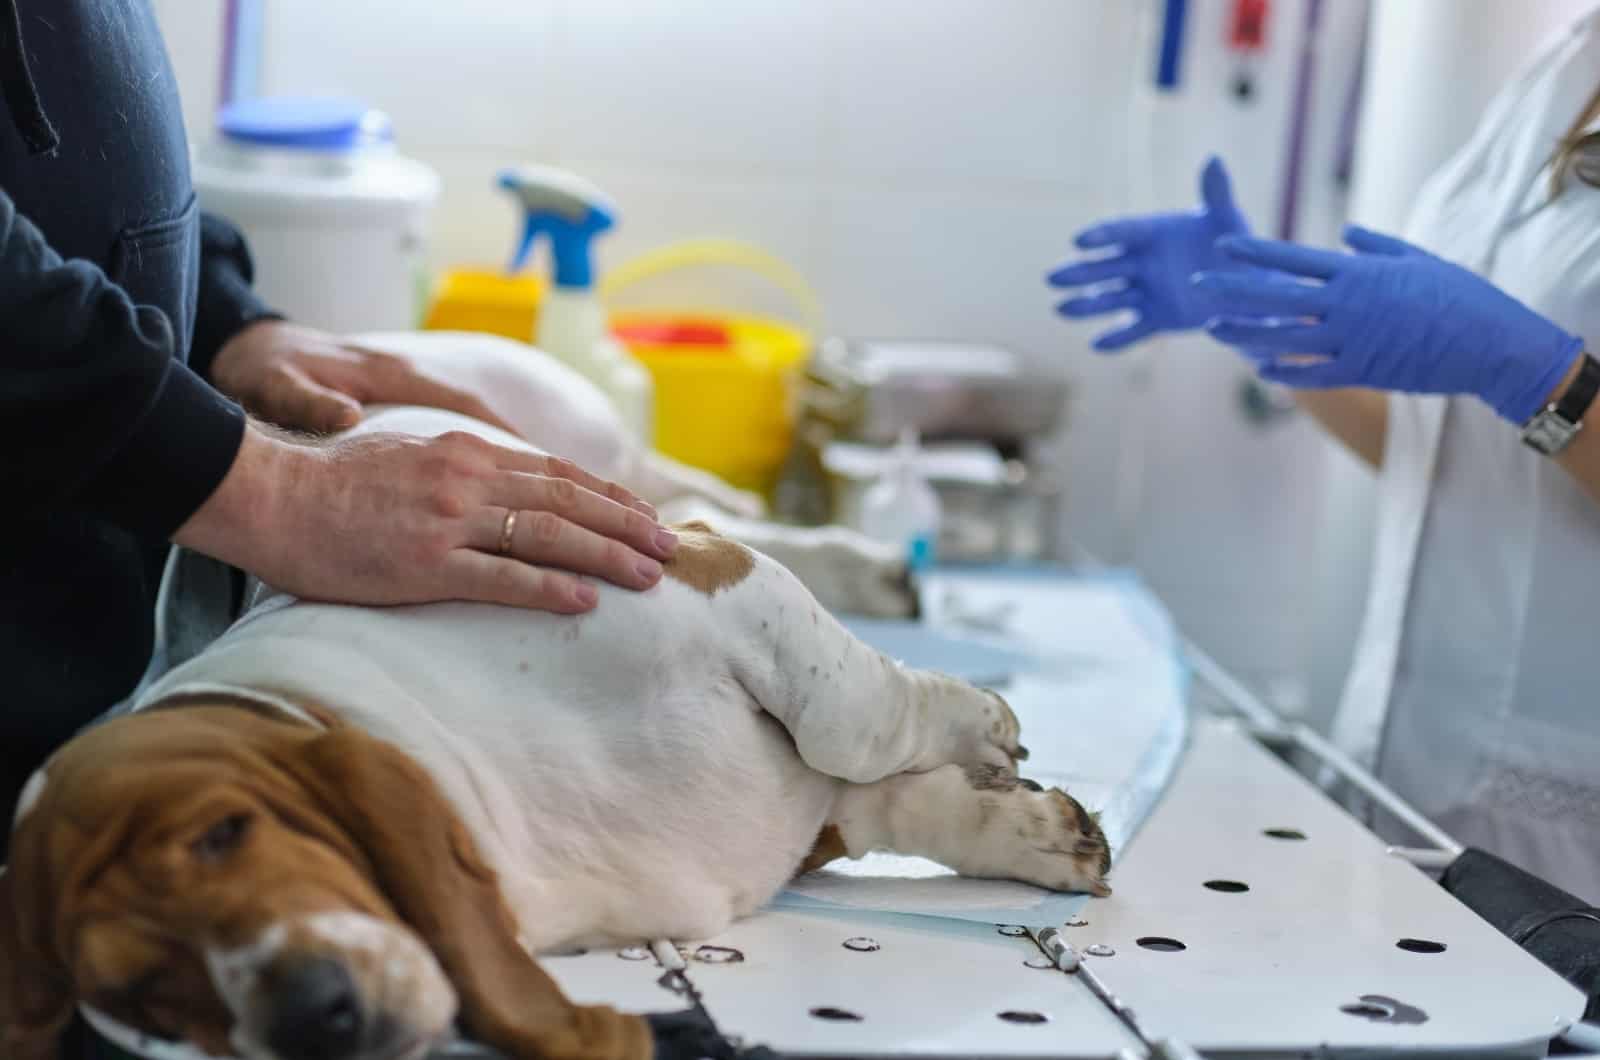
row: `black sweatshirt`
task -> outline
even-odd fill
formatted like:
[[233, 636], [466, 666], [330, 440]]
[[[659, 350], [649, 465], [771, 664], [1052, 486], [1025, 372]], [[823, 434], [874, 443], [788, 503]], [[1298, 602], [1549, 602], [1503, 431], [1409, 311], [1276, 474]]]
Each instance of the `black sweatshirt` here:
[[168, 536], [209, 497], [229, 468], [243, 438], [243, 412], [202, 380], [218, 348], [248, 322], [270, 315], [250, 291], [251, 266], [241, 237], [221, 220], [198, 214], [176, 85], [148, 0], [0, 0], [0, 455], [0, 797], [0, 836], [20, 780], [73, 731], [133, 689], [152, 647], [154, 601]]

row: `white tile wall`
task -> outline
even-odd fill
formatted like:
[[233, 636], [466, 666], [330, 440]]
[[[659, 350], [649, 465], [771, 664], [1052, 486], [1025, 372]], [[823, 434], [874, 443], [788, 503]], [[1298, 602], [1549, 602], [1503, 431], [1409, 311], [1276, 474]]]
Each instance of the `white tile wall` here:
[[407, 0], [266, 0], [262, 92], [271, 93], [355, 95], [392, 113], [403, 143], [436, 152], [454, 149], [496, 149], [523, 154], [548, 150], [551, 116], [548, 104], [556, 8], [550, 0], [451, 0], [448, 5]]
[[589, 160], [622, 162], [637, 168], [691, 168], [706, 176], [810, 180], [819, 173], [824, 91], [826, 5], [810, 3], [751, 3], [738, 0], [695, 0], [683, 3], [640, 3], [635, 0], [586, 0], [562, 4], [551, 48], [561, 56], [553, 66], [550, 94], [539, 102], [547, 112], [556, 151]]
[[[801, 268], [824, 297], [831, 327], [844, 333], [998, 339], [1072, 375], [1076, 388], [1064, 459], [1069, 471], [1067, 533], [1147, 574], [1192, 634], [1261, 684], [1327, 674], [1311, 693], [1325, 711], [1348, 647], [1361, 578], [1317, 577], [1319, 556], [1358, 568], [1366, 547], [1325, 537], [1328, 469], [1342, 474], [1339, 505], [1361, 504], [1365, 486], [1300, 419], [1262, 429], [1237, 414], [1238, 362], [1199, 339], [1172, 343], [1148, 355], [1149, 386], [1134, 390], [1131, 359], [1100, 359], [1086, 350], [1094, 329], [1061, 323], [1040, 277], [1082, 225], [1109, 213], [1191, 204], [1198, 165], [1210, 149], [1228, 156], [1246, 209], [1262, 232], [1274, 230], [1292, 63], [1299, 49], [1302, 2], [1274, 4], [1257, 100], [1241, 107], [1227, 93], [1233, 69], [1219, 48], [1228, 0], [1192, 0], [1183, 94], [1150, 102], [1155, 0], [456, 0], [266, 0], [265, 91], [358, 93], [392, 113], [403, 149], [437, 167], [446, 180], [433, 238], [435, 263], [499, 263], [510, 250], [517, 219], [490, 181], [500, 165], [528, 159], [571, 166], [607, 188], [621, 205], [623, 225], [601, 245], [604, 265], [684, 236], [727, 235], [754, 241]], [[1331, 238], [1343, 205], [1328, 172], [1362, 4], [1325, 3], [1303, 238]], [[215, 93], [217, 4], [156, 0], [169, 30], [193, 128], [201, 134]], [[1143, 476], [1122, 475], [1118, 447], [1133, 438], [1143, 447]]]
[[1104, 128], [1100, 109], [1117, 102], [1096, 80], [1124, 84], [1130, 22], [1115, 5], [1077, 0], [1013, 0], [1001, 4], [977, 0], [877, 0], [871, 3], [836, 5], [830, 27], [831, 168], [840, 178], [873, 183], [1001, 187], [1032, 183], [1052, 187], [1059, 201], [1070, 187], [1096, 184], [1095, 167], [1084, 164], [1096, 151], [1093, 133]]
[[1067, 203], [1026, 198], [992, 187], [981, 192], [926, 191], [914, 186], [890, 195], [879, 189], [844, 186], [822, 191], [820, 280], [837, 325], [857, 334], [943, 336], [958, 339], [997, 340], [1040, 355], [1060, 353], [1072, 343], [1049, 310], [1054, 298], [1041, 279], [1072, 227], [1074, 211]]
[[[602, 264], [613, 265], [633, 258], [646, 250], [693, 237], [731, 237], [753, 243], [792, 265], [816, 286], [822, 274], [820, 255], [823, 237], [819, 224], [819, 202], [812, 182], [794, 176], [766, 176], [711, 167], [655, 167], [644, 170], [639, 164], [616, 160], [590, 160], [575, 154], [556, 155], [557, 163], [584, 173], [607, 190], [619, 202], [623, 217], [621, 226], [605, 238], [600, 257]], [[649, 202], [652, 208], [641, 212], [633, 203]]]

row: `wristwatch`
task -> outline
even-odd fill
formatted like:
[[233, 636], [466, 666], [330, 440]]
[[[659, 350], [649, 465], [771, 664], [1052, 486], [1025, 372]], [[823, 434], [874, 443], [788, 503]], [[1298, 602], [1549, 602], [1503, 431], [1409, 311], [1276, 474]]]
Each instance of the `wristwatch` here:
[[1521, 436], [1524, 443], [1545, 456], [1555, 456], [1565, 449], [1583, 428], [1583, 418], [1600, 390], [1600, 363], [1586, 351], [1582, 356], [1582, 363], [1577, 376], [1558, 401], [1550, 403], [1523, 427]]

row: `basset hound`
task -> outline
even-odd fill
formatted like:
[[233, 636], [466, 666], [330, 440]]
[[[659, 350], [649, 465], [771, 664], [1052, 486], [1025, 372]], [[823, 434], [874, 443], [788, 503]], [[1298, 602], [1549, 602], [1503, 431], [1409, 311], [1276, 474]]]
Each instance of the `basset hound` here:
[[[56, 753], [26, 787], [0, 887], [0, 1057], [51, 1060], [75, 1008], [214, 1055], [261, 1060], [402, 1060], [419, 1057], [456, 1027], [518, 1060], [648, 1060], [653, 1040], [643, 1017], [569, 1002], [539, 964], [539, 954], [565, 948], [707, 937], [760, 908], [797, 872], [878, 849], [928, 856], [965, 874], [1020, 879], [1046, 887], [1107, 894], [1108, 848], [1096, 822], [1071, 796], [1018, 779], [1018, 723], [1001, 696], [938, 674], [907, 669], [855, 639], [783, 564], [700, 524], [687, 524], [662, 583], [642, 594], [602, 586], [599, 607], [577, 619], [465, 602], [368, 609], [300, 601], [260, 587], [250, 609], [220, 640], [152, 685], [132, 713], [88, 729]], [[374, 414], [356, 431], [466, 429], [510, 444], [490, 427], [431, 410], [391, 409]]]

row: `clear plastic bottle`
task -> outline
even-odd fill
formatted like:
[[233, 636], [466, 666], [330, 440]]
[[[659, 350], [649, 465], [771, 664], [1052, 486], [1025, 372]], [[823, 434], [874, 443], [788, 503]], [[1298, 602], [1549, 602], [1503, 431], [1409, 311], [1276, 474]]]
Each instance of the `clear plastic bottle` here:
[[917, 432], [908, 427], [901, 432], [887, 469], [867, 490], [860, 503], [859, 529], [868, 536], [894, 544], [902, 549], [912, 569], [921, 569], [935, 562], [941, 515], [941, 507], [937, 494], [922, 475], [919, 465], [920, 450]]
[[555, 282], [545, 291], [540, 306], [534, 345], [571, 365], [608, 395], [627, 428], [646, 446], [653, 444], [653, 382], [647, 369], [607, 330], [603, 312], [592, 287], [568, 287]]
[[596, 291], [592, 244], [595, 237], [613, 227], [617, 209], [599, 189], [575, 174], [552, 167], [527, 165], [502, 171], [498, 184], [518, 198], [524, 213], [523, 235], [509, 270], [513, 275], [527, 263], [536, 241], [542, 234], [550, 240], [553, 271], [552, 282], [540, 303], [535, 343], [539, 348], [572, 366], [607, 394], [627, 426], [646, 447], [654, 442], [654, 387], [649, 371], [609, 332]]

